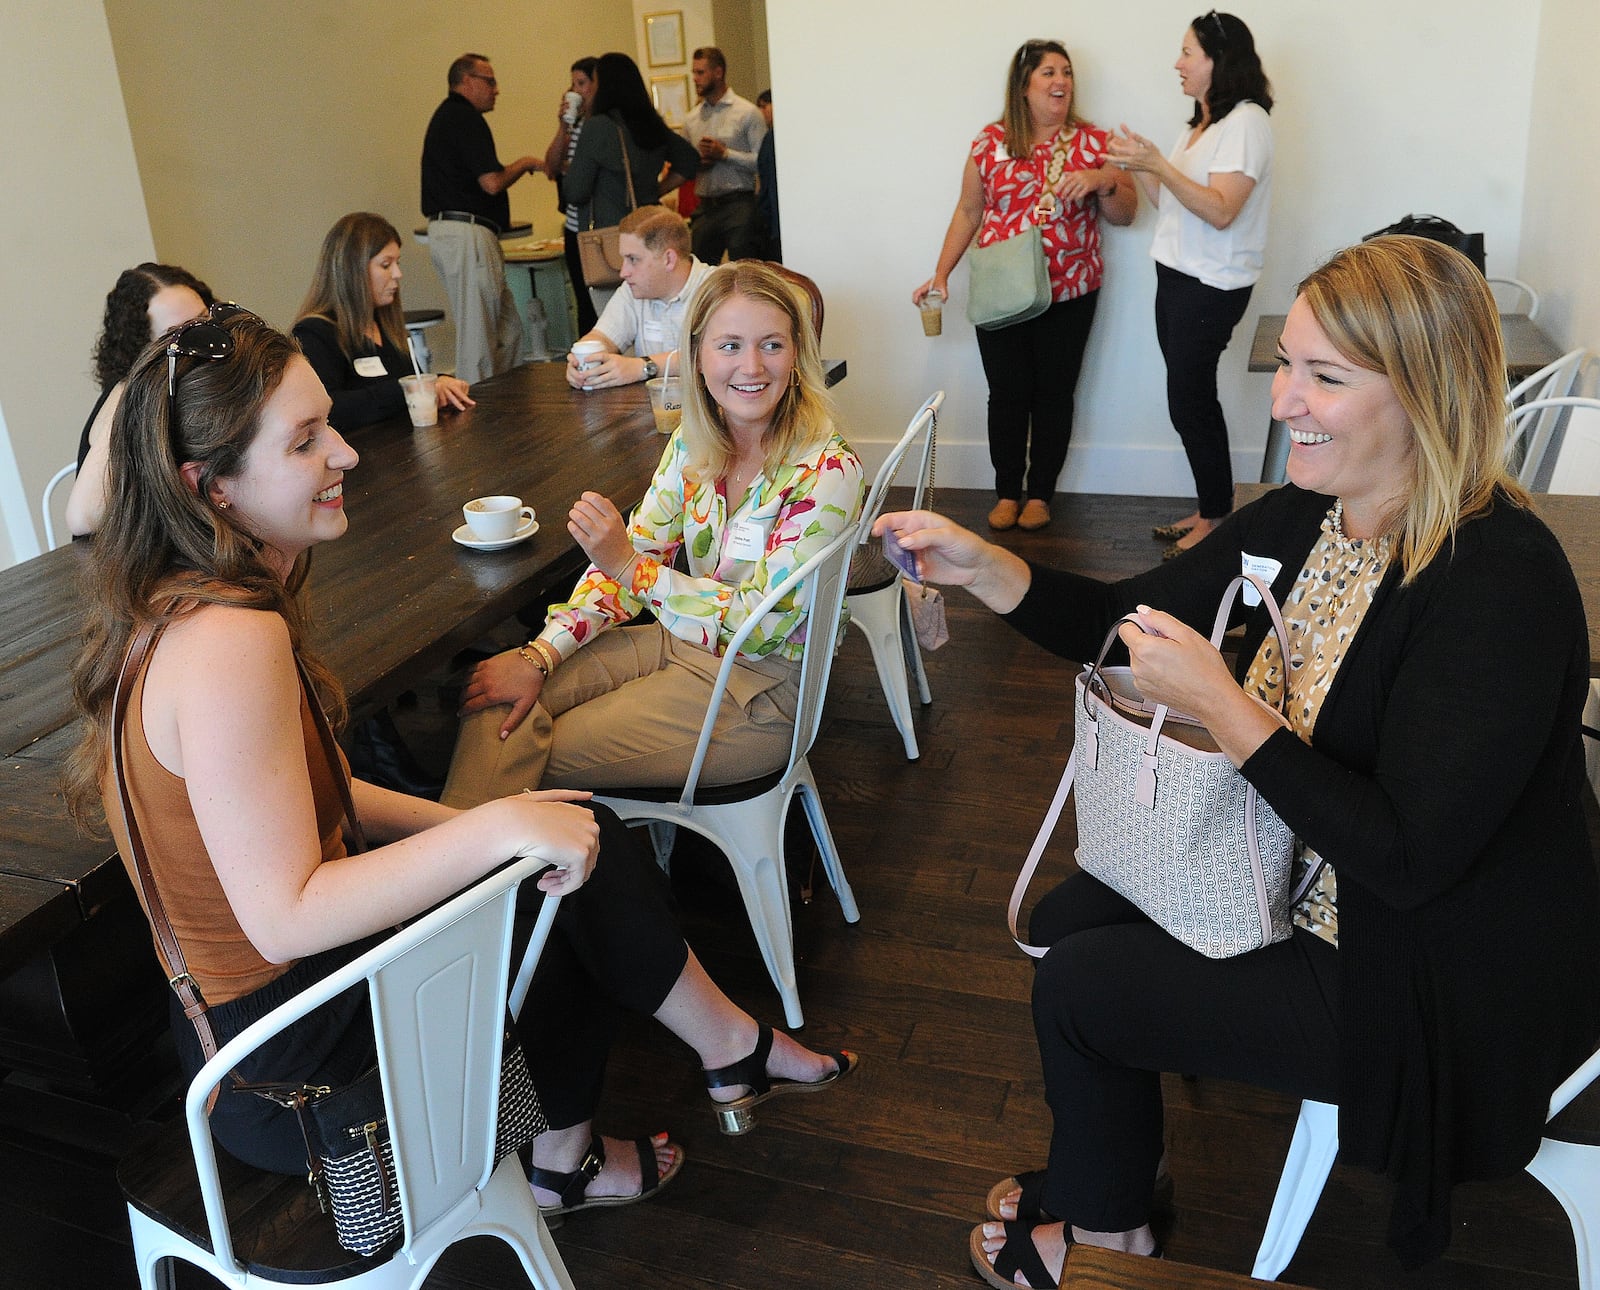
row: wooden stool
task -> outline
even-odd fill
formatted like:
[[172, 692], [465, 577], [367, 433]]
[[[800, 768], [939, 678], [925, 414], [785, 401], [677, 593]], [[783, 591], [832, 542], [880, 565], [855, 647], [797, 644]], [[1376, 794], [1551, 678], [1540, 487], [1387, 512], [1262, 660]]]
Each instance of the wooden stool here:
[[1090, 1246], [1076, 1244], [1069, 1247], [1059, 1290], [1217, 1290], [1246, 1290], [1266, 1284], [1245, 1275], [1121, 1253]]

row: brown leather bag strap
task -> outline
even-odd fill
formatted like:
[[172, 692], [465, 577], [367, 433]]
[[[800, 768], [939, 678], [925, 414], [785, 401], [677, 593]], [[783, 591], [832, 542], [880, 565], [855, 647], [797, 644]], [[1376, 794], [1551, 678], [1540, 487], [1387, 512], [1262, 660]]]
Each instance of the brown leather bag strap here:
[[[132, 638], [115, 687], [112, 708], [112, 754], [114, 777], [135, 873], [170, 983], [194, 1027], [206, 1060], [214, 1056], [218, 1046], [207, 1015], [208, 1006], [187, 967], [185, 958], [156, 885], [147, 852], [133, 809], [123, 762], [123, 732], [134, 683], [144, 668], [166, 625], [146, 624]], [[357, 852], [368, 847], [333, 733], [301, 661], [296, 655], [296, 668], [331, 774], [338, 789]]]
[[157, 888], [132, 804], [123, 762], [123, 733], [131, 692], [166, 624], [146, 624], [132, 638], [119, 675], [113, 697], [111, 732], [114, 776], [125, 830], [128, 838], [134, 870], [171, 987], [181, 1001], [185, 1015], [193, 1024], [205, 1058], [211, 1060], [218, 1048], [207, 1014], [207, 1004], [186, 965], [185, 958]]

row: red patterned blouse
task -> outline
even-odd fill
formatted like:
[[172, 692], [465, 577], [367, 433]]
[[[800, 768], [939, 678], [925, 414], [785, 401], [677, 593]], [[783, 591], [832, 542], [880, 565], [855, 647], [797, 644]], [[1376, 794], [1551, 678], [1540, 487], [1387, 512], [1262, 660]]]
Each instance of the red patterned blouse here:
[[[975, 139], [970, 152], [984, 185], [984, 212], [977, 245], [986, 246], [1021, 233], [1033, 220], [1033, 211], [1043, 191], [1054, 140], [1037, 146], [1026, 159], [1013, 159], [1005, 147], [1003, 126], [998, 122], [988, 125]], [[1097, 198], [1057, 204], [1056, 214], [1043, 220], [1041, 227], [1054, 303], [1076, 298], [1101, 287], [1103, 272]], [[1066, 145], [1066, 170], [1096, 169], [1105, 162], [1108, 135], [1090, 124], [1080, 123]]]

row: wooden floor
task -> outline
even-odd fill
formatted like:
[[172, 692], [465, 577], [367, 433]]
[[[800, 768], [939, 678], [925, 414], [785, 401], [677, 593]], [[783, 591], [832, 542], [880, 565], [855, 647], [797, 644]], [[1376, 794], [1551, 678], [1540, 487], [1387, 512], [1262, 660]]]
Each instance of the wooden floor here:
[[[1070, 668], [1033, 648], [958, 591], [950, 596], [951, 643], [926, 660], [935, 701], [917, 715], [922, 760], [906, 762], [859, 632], [851, 631], [835, 671], [824, 730], [812, 760], [863, 918], [850, 927], [827, 889], [794, 911], [806, 1040], [818, 1047], [850, 1046], [865, 1055], [861, 1071], [837, 1091], [764, 1106], [756, 1131], [742, 1139], [719, 1136], [688, 1051], [647, 1020], [631, 1028], [616, 1055], [601, 1122], [606, 1132], [631, 1135], [669, 1127], [690, 1158], [680, 1178], [652, 1203], [572, 1217], [555, 1235], [578, 1290], [641, 1285], [680, 1290], [822, 1290], [839, 1286], [972, 1288], [965, 1239], [994, 1180], [1042, 1162], [1049, 1128], [1028, 1008], [1031, 969], [1004, 932], [1004, 899], [1070, 746]], [[1395, 1286], [1483, 1288], [1575, 1286], [1573, 1238], [1558, 1205], [1528, 1177], [1459, 1189], [1451, 1257], [1409, 1279], [1381, 1243], [1387, 1202], [1371, 1178], [1337, 1168], [1287, 1279], [1326, 1290]], [[1248, 1272], [1288, 1141], [1294, 1104], [1235, 1084], [1168, 1080], [1168, 1138], [1177, 1209], [1163, 1235], [1172, 1258], [1213, 1268]], [[106, 1159], [41, 1144], [15, 1128], [0, 1135], [0, 1286], [122, 1289], [135, 1285], [123, 1213]], [[688, 937], [726, 990], [766, 1021], [781, 1016], [738, 903], [705, 854], [684, 855], [678, 883]], [[1088, 512], [1062, 497], [1051, 529], [1003, 539], [1025, 553], [1100, 574], [1128, 573], [1159, 557], [1148, 527], [1184, 507], [1125, 498]], [[521, 1271], [502, 1246], [485, 1238], [454, 1248], [427, 1283], [438, 1290], [522, 1286]], [[946, 508], [979, 523], [991, 500], [977, 493], [943, 493]], [[447, 748], [447, 718], [426, 754]], [[427, 727], [426, 701], [408, 724]]]

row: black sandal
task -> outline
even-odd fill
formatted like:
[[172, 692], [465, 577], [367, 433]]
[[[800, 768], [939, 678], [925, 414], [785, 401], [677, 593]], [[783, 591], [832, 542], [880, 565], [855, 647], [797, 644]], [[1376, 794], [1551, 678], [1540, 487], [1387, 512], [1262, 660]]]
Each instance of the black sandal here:
[[770, 1097], [789, 1092], [815, 1092], [829, 1087], [853, 1071], [859, 1064], [859, 1056], [846, 1050], [822, 1054], [836, 1061], [837, 1069], [820, 1080], [802, 1081], [769, 1076], [766, 1069], [774, 1038], [772, 1028], [761, 1023], [755, 1049], [747, 1057], [724, 1067], [703, 1071], [707, 1091], [742, 1085], [750, 1090], [745, 1095], [728, 1102], [717, 1102], [713, 1099], [721, 1131], [729, 1136], [746, 1133], [754, 1124], [753, 1107]]
[[567, 1172], [543, 1169], [532, 1165], [530, 1156], [524, 1159], [531, 1185], [557, 1193], [560, 1199], [555, 1206], [540, 1206], [541, 1214], [549, 1218], [589, 1209], [633, 1204], [649, 1197], [667, 1185], [678, 1173], [684, 1161], [684, 1152], [679, 1145], [668, 1142], [674, 1148], [674, 1162], [665, 1174], [661, 1173], [657, 1164], [653, 1138], [646, 1136], [631, 1140], [640, 1160], [641, 1189], [629, 1196], [584, 1197], [586, 1188], [603, 1170], [606, 1159], [604, 1143], [599, 1135], [595, 1135], [577, 1168]]
[[1020, 1272], [1033, 1290], [1049, 1290], [1056, 1285], [1058, 1278], [1051, 1276], [1032, 1239], [1032, 1232], [1038, 1224], [1022, 1221], [1003, 1221], [1005, 1243], [991, 1262], [984, 1247], [984, 1224], [974, 1227], [969, 1238], [969, 1254], [974, 1268], [983, 1280], [998, 1290], [1017, 1290], [1015, 1276]]

